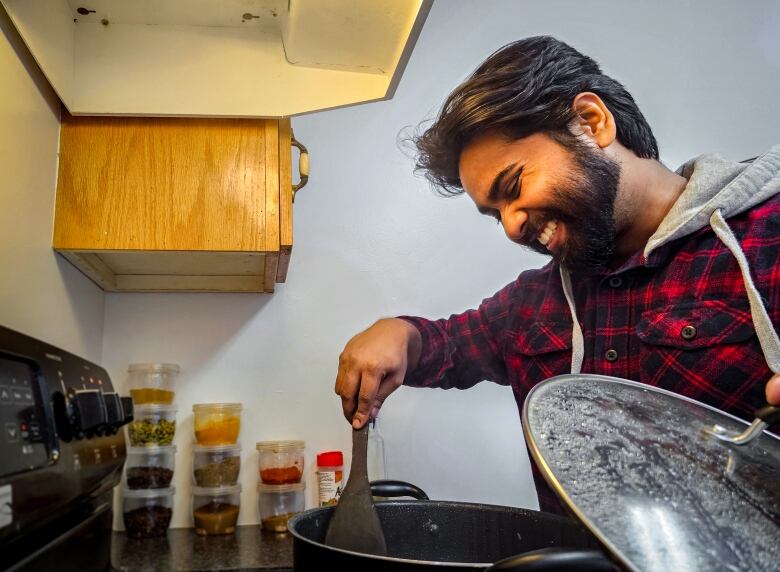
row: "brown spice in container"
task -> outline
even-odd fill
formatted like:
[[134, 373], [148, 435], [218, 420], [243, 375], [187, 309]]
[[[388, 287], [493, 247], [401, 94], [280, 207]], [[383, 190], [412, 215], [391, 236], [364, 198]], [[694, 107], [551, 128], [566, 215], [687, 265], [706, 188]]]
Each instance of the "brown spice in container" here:
[[239, 513], [239, 506], [227, 503], [213, 501], [196, 509], [193, 514], [196, 532], [198, 535], [221, 535], [234, 533]]
[[262, 519], [261, 522], [263, 529], [274, 532], [287, 532], [287, 521], [298, 513], [286, 513], [284, 514], [276, 515]]
[[155, 505], [141, 507], [124, 513], [123, 516], [127, 536], [133, 538], [148, 538], [164, 536], [169, 526], [172, 514], [172, 509], [162, 506]]
[[194, 470], [194, 476], [198, 486], [207, 487], [213, 487], [231, 485], [235, 484], [238, 478], [240, 467], [240, 456], [228, 457], [217, 463], [209, 463]]
[[259, 472], [263, 483], [276, 485], [287, 484], [292, 484], [300, 482], [302, 475], [301, 470], [296, 466], [289, 466], [291, 467], [273, 468], [264, 469]]
[[127, 487], [130, 489], [148, 489], [165, 488], [169, 486], [173, 476], [173, 471], [163, 467], [156, 467], [152, 466], [146, 467], [140, 466], [128, 468], [126, 473]]

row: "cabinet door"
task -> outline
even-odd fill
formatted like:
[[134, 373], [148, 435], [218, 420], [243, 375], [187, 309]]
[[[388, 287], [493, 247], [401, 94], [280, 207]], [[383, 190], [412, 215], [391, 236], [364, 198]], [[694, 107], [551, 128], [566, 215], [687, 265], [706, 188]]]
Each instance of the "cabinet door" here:
[[107, 250], [217, 251], [277, 252], [279, 248], [279, 120], [249, 119], [121, 118], [65, 116], [62, 127], [54, 241], [55, 248]]
[[[53, 246], [106, 290], [133, 291], [273, 291], [273, 284], [286, 277], [286, 265], [292, 245], [290, 174], [290, 119], [225, 119], [72, 117], [64, 113], [62, 130]], [[280, 179], [280, 166], [286, 170]], [[280, 272], [280, 257], [285, 265]]]

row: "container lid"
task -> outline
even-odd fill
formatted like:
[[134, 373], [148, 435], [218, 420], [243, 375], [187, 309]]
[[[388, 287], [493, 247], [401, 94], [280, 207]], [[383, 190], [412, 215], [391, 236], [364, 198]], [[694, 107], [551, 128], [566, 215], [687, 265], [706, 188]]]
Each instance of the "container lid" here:
[[299, 450], [303, 450], [305, 447], [305, 442], [301, 440], [289, 440], [287, 441], [265, 441], [256, 443], [256, 450], [264, 452], [285, 452]]
[[343, 466], [343, 453], [340, 451], [329, 451], [317, 454], [317, 465], [321, 467], [334, 467]]
[[170, 404], [140, 404], [138, 405], [134, 405], [134, 412], [139, 414], [148, 413], [176, 413], [178, 410], [178, 406]]
[[626, 570], [651, 572], [671, 570], [777, 570], [780, 529], [780, 438], [766, 431], [745, 445], [737, 446], [720, 441], [706, 430], [716, 425], [735, 431], [745, 430], [747, 423], [721, 411], [679, 395], [635, 382], [603, 376], [578, 374], [554, 377], [532, 388], [523, 407], [523, 429], [533, 458], [546, 479], [567, 506]]
[[261, 493], [285, 493], [297, 491], [305, 491], [305, 482], [276, 485], [258, 482], [257, 487], [257, 491]]
[[234, 410], [241, 411], [242, 407], [242, 403], [204, 403], [200, 404], [193, 404], [192, 411], [196, 413], [201, 412], [218, 412]]
[[224, 452], [233, 453], [240, 453], [242, 447], [238, 444], [207, 445], [193, 444], [193, 453], [220, 453]]
[[234, 484], [236, 485], [213, 487], [204, 487], [192, 486], [191, 491], [193, 496], [224, 496], [239, 493], [241, 492], [241, 484]]
[[138, 372], [147, 373], [172, 373], [177, 374], [181, 371], [179, 365], [168, 363], [135, 363], [129, 365], [128, 370], [129, 373], [134, 373]]
[[175, 492], [175, 488], [174, 486], [166, 488], [144, 489], [132, 489], [122, 488], [122, 496], [125, 498], [155, 498], [167, 496], [172, 496]]
[[158, 446], [160, 445], [149, 445], [147, 446], [127, 446], [126, 451], [128, 456], [135, 455], [140, 455], [147, 456], [169, 454], [175, 454], [176, 450], [176, 445]]

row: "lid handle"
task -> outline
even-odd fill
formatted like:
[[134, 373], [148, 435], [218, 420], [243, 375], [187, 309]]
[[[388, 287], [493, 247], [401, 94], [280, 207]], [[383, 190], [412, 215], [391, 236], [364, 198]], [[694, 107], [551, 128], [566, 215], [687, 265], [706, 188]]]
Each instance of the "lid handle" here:
[[719, 425], [715, 425], [704, 430], [712, 435], [721, 441], [740, 446], [751, 442], [761, 434], [767, 427], [776, 423], [780, 422], [780, 407], [771, 405], [767, 405], [755, 412], [755, 418], [751, 425], [741, 433], [730, 431]]

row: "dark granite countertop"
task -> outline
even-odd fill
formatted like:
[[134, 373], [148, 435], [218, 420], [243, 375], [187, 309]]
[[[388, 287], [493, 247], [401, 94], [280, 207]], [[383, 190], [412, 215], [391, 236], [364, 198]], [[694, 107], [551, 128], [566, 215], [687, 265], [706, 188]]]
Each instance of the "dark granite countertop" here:
[[190, 528], [170, 529], [166, 537], [140, 540], [128, 538], [124, 532], [114, 532], [112, 536], [111, 558], [113, 569], [123, 572], [150, 571], [237, 571], [292, 570], [292, 537], [288, 534], [277, 534], [264, 531], [257, 525], [237, 527], [235, 535], [221, 536], [199, 536]]

